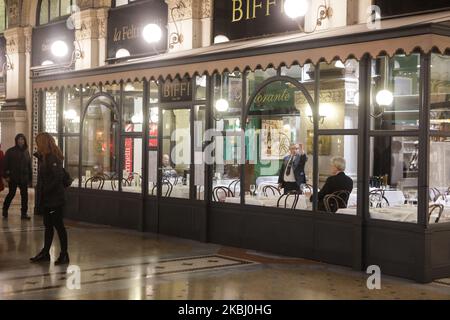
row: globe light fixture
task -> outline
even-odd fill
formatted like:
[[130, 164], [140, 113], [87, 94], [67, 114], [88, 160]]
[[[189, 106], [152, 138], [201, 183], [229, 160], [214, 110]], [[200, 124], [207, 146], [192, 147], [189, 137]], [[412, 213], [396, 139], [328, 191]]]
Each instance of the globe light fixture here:
[[143, 122], [143, 114], [141, 113], [137, 114], [136, 114], [132, 116], [131, 121], [134, 124], [142, 124]]
[[284, 11], [289, 18], [293, 19], [297, 19], [297, 18], [305, 16], [308, 11], [309, 7], [309, 5], [308, 0], [285, 0], [284, 5]]
[[53, 65], [54, 63], [54, 62], [50, 60], [46, 60], [42, 62], [41, 65], [42, 66], [46, 66]]
[[162, 31], [160, 27], [158, 25], [154, 24], [149, 24], [144, 27], [142, 34], [144, 39], [147, 43], [156, 43], [160, 41], [162, 37]]
[[376, 101], [379, 106], [388, 106], [392, 105], [393, 101], [394, 101], [394, 97], [392, 92], [388, 90], [384, 89], [384, 90], [379, 91], [376, 96]]
[[229, 105], [228, 101], [222, 98], [222, 99], [217, 100], [215, 107], [218, 112], [225, 112], [229, 109]]
[[128, 57], [131, 55], [129, 51], [126, 49], [122, 48], [120, 49], [119, 49], [116, 53], [115, 57], [119, 59], [119, 58], [123, 58]]
[[214, 44], [216, 44], [225, 43], [230, 41], [229, 38], [224, 35], [218, 35], [216, 36], [215, 36], [214, 40]]
[[63, 41], [61, 40], [56, 40], [51, 46], [51, 51], [54, 56], [59, 57], [63, 57], [67, 55], [69, 51], [68, 45]]

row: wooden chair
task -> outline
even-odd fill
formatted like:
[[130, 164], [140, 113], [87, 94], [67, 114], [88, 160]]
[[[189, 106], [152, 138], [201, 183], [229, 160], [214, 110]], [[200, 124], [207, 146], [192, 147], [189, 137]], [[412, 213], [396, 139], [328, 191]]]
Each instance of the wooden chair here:
[[341, 198], [345, 203], [345, 207], [347, 207], [348, 201], [351, 193], [347, 190], [341, 190], [333, 193], [333, 195], [335, 195]]
[[222, 193], [226, 196], [224, 197], [234, 197], [234, 193], [233, 192], [229, 187], [222, 186], [218, 186], [214, 188], [212, 193], [213, 199], [213, 201], [217, 202], [221, 202], [220, 193]]
[[[289, 209], [296, 209], [299, 198], [299, 193], [295, 191], [290, 191], [290, 192], [286, 194], [282, 194], [278, 199], [277, 203], [277, 207], [280, 208], [280, 204], [283, 203], [283, 198], [284, 200], [284, 208]], [[293, 200], [292, 205], [288, 206], [288, 199], [292, 198], [293, 196]]]
[[275, 197], [276, 195], [281, 196], [281, 192], [280, 189], [274, 186], [270, 185], [266, 185], [262, 188], [262, 192], [265, 197], [267, 197], [269, 196], [268, 191], [270, 191]]
[[435, 223], [438, 223], [441, 217], [444, 210], [444, 206], [442, 205], [434, 204], [430, 206], [429, 209], [428, 221], [430, 221], [431, 215], [436, 212], [437, 212], [437, 218], [435, 219]]
[[339, 196], [334, 194], [330, 194], [325, 196], [323, 200], [326, 211], [332, 213], [336, 213], [339, 209], [348, 207], [347, 206], [347, 202]]
[[313, 186], [309, 184], [303, 184], [303, 188], [308, 192], [311, 194], [313, 193]]
[[88, 185], [90, 189], [94, 189], [94, 183], [98, 183], [98, 185], [97, 189], [99, 190], [103, 190], [105, 179], [103, 176], [97, 175], [88, 179], [85, 183], [85, 188], [88, 188]]
[[441, 197], [443, 196], [441, 192], [436, 188], [430, 188], [429, 191], [429, 196], [430, 201], [435, 202]]
[[[112, 179], [111, 182], [111, 186], [113, 191], [115, 191], [117, 187], [116, 183], [118, 183], [119, 179], [117, 176], [116, 178]], [[131, 186], [131, 184], [127, 179], [123, 178], [122, 179], [122, 186]]]
[[240, 183], [240, 179], [235, 179], [237, 180], [233, 180], [229, 185], [228, 188], [233, 191], [233, 194], [236, 194], [236, 189], [238, 185], [239, 187]]
[[383, 207], [388, 207], [391, 205], [385, 196], [385, 194], [384, 190], [380, 189], [376, 189], [378, 190], [374, 190], [369, 193], [369, 201], [370, 207], [382, 208]]

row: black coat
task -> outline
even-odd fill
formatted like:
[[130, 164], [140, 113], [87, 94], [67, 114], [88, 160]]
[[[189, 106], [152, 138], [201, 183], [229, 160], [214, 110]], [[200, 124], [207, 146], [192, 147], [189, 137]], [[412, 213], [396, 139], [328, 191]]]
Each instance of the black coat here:
[[[305, 166], [306, 163], [308, 159], [305, 153], [304, 155], [296, 155], [294, 159], [292, 167], [294, 171], [295, 180], [300, 188], [300, 184], [306, 183]], [[279, 175], [278, 183], [284, 185], [285, 181], [284, 180], [284, 176], [286, 169], [286, 168], [291, 157], [290, 155], [286, 157], [285, 157], [283, 161], [283, 162]]]
[[65, 205], [65, 189], [63, 183], [64, 174], [62, 161], [53, 155], [48, 155], [45, 160], [39, 155], [35, 154], [39, 160], [38, 178], [36, 190], [37, 199], [36, 204], [40, 210], [43, 208], [56, 208]]
[[13, 182], [20, 185], [27, 185], [31, 183], [32, 179], [32, 166], [31, 157], [26, 147], [22, 148], [17, 145], [7, 150], [4, 159], [4, 177], [9, 179]]
[[[349, 177], [343, 172], [340, 172], [339, 174], [332, 176], [328, 177], [328, 178], [318, 194], [318, 209], [325, 212], [325, 206], [323, 201], [326, 195], [331, 194], [335, 192], [345, 190], [351, 193], [353, 189], [353, 180]], [[344, 199], [347, 201], [349, 199]]]

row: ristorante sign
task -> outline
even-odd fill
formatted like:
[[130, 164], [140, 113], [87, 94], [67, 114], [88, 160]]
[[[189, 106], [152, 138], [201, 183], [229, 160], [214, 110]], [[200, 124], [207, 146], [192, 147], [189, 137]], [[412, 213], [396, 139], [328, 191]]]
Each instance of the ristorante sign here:
[[[164, 0], [148, 0], [150, 1], [138, 2], [126, 6], [111, 9], [108, 20], [108, 58], [113, 59], [117, 57], [117, 52], [122, 49], [121, 52], [128, 51], [131, 56], [150, 55], [167, 51], [167, 29], [168, 7]], [[151, 44], [146, 42], [143, 37], [143, 28], [150, 24], [155, 24], [161, 28], [162, 32], [161, 40], [157, 43]]]
[[[287, 16], [284, 11], [284, 0], [224, 0], [220, 1], [214, 1], [214, 36], [223, 35], [227, 37], [231, 40], [281, 33], [300, 30], [299, 29], [298, 21], [294, 21]], [[299, 23], [303, 25], [304, 21], [300, 19]]]

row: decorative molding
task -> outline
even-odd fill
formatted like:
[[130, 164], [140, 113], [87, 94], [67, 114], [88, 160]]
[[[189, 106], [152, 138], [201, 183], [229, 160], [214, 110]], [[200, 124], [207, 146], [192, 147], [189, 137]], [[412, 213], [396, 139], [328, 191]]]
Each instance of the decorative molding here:
[[[4, 34], [6, 41], [6, 52], [9, 54], [25, 53], [26, 51], [27, 43], [26, 35], [29, 31], [28, 28], [13, 28], [5, 30]], [[31, 47], [31, 43], [29, 46]]]
[[212, 5], [212, 0], [202, 0], [201, 7], [201, 16], [200, 16], [202, 19], [207, 18], [211, 18], [212, 16], [212, 9], [211, 11]]

